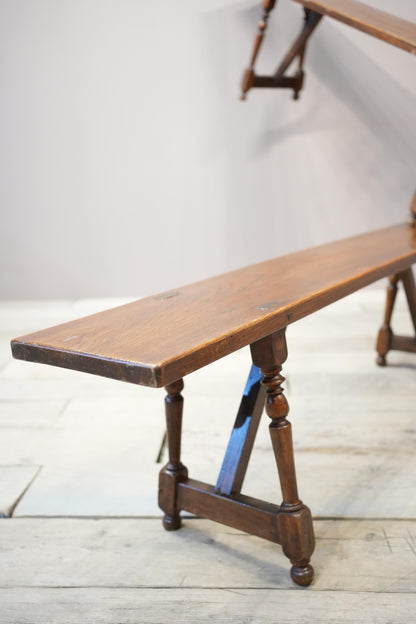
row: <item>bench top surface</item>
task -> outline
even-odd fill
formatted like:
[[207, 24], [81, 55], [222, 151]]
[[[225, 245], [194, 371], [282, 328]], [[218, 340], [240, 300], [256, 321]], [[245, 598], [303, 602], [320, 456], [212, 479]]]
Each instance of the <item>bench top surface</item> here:
[[55, 365], [149, 386], [160, 387], [257, 340], [383, 277], [407, 268], [416, 261], [416, 228], [402, 224], [294, 253], [237, 270], [168, 292], [153, 296], [16, 339], [11, 343], [15, 358]]
[[293, 0], [321, 14], [332, 17], [355, 28], [407, 51], [416, 54], [416, 23], [400, 18], [355, 0]]

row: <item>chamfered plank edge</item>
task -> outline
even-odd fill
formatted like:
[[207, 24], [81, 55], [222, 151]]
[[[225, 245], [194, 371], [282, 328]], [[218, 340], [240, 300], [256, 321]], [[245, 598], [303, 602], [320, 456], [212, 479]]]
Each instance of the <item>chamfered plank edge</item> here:
[[323, 15], [329, 16], [350, 26], [411, 53], [416, 54], [416, 23], [403, 19], [376, 8], [354, 0], [293, 0], [296, 2]]
[[17, 339], [11, 341], [12, 356], [16, 359], [55, 366], [92, 374], [126, 382], [153, 387], [162, 387], [160, 367], [156, 365], [152, 366], [144, 363], [134, 363], [127, 361], [117, 360], [88, 353], [65, 351], [48, 346], [26, 343]]

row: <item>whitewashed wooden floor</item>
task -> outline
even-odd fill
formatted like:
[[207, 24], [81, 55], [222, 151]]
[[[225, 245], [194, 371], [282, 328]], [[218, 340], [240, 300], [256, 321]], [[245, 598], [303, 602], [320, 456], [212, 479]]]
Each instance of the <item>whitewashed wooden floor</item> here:
[[[156, 502], [159, 451], [164, 433], [163, 392], [49, 367], [10, 360], [9, 351], [10, 338], [120, 303], [114, 300], [0, 303], [0, 512], [0, 624], [88, 623], [111, 624], [186, 622], [266, 623], [271, 622], [416, 623], [416, 408], [416, 355], [391, 353], [389, 368], [375, 367], [374, 340], [384, 305], [383, 290], [364, 290], [288, 328], [289, 359], [285, 367], [286, 391], [291, 408], [300, 494], [314, 514], [317, 545], [313, 560], [317, 579], [309, 589], [295, 587], [288, 576], [289, 564], [278, 546], [202, 519], [185, 518], [183, 530], [171, 534], [163, 531]], [[249, 367], [249, 355], [246, 349], [186, 378], [183, 458], [193, 478], [215, 482]], [[264, 416], [243, 492], [275, 502], [281, 498]], [[404, 301], [400, 299], [393, 323], [399, 333], [411, 333], [411, 325]]]

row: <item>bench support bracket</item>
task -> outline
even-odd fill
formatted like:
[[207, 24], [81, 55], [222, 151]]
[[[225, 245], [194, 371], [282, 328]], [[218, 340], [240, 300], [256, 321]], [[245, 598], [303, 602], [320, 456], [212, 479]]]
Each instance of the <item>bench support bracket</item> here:
[[[166, 398], [167, 436], [169, 448], [169, 462], [160, 472], [159, 489], [159, 505], [165, 513], [163, 522], [166, 530], [175, 530], [181, 527], [180, 510], [187, 511], [269, 540], [282, 545], [283, 551], [292, 563], [291, 576], [295, 583], [306, 586], [313, 580], [313, 569], [309, 562], [315, 545], [311, 513], [298, 497], [291, 430], [291, 425], [286, 419], [289, 409], [282, 387], [284, 378], [281, 374], [282, 366], [287, 356], [285, 328], [252, 344], [251, 349], [253, 364], [216, 486], [187, 478], [187, 470], [180, 461], [180, 446], [183, 382], [179, 381], [166, 387], [168, 394]], [[283, 500], [280, 506], [242, 495], [240, 492], [266, 397], [266, 413], [271, 418], [270, 431], [272, 444], [278, 470]]]
[[[319, 13], [310, 9], [304, 8], [305, 17], [303, 27], [297, 37], [272, 76], [267, 76], [257, 75], [254, 68], [267, 25], [267, 21], [271, 11], [275, 5], [275, 0], [263, 0], [263, 16], [258, 25], [258, 31], [256, 35], [250, 64], [243, 76], [241, 88], [241, 99], [244, 100], [248, 91], [252, 88], [289, 88], [293, 90], [293, 96], [295, 100], [298, 99], [304, 80], [303, 63], [305, 55], [307, 41], [319, 23], [323, 16]], [[292, 63], [298, 57], [298, 67], [293, 76], [287, 76], [286, 73]]]

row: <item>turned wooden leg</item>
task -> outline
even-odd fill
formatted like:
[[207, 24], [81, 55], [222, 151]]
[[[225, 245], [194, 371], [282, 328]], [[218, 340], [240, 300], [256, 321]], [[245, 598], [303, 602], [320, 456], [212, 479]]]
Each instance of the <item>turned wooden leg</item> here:
[[251, 350], [254, 364], [260, 367], [263, 374], [263, 382], [266, 387], [267, 394], [266, 403], [266, 412], [271, 419], [270, 430], [271, 438], [279, 475], [283, 499], [278, 518], [279, 530], [281, 535], [283, 551], [292, 563], [291, 575], [294, 582], [300, 585], [308, 585], [312, 582], [314, 573], [313, 568], [309, 563], [314, 547], [314, 537], [311, 513], [298, 497], [291, 428], [291, 424], [285, 419], [289, 411], [289, 407], [281, 385], [285, 378], [281, 375], [282, 363], [287, 359], [287, 349], [284, 329], [251, 345]]
[[258, 31], [256, 35], [252, 54], [249, 67], [244, 74], [241, 87], [242, 90], [241, 99], [245, 101], [247, 92], [253, 87], [255, 77], [254, 68], [256, 60], [261, 44], [263, 40], [265, 31], [267, 27], [267, 23], [270, 13], [274, 7], [276, 0], [262, 0], [263, 15], [258, 25]]
[[181, 392], [185, 386], [182, 379], [166, 386], [167, 395], [165, 399], [165, 405], [169, 461], [159, 474], [159, 495], [158, 500], [160, 508], [164, 511], [165, 515], [163, 519], [163, 524], [166, 530], [175, 530], [179, 529], [181, 525], [180, 510], [177, 505], [177, 497], [178, 483], [186, 479], [188, 475], [186, 467], [180, 461], [182, 416], [183, 410], [183, 399]]
[[391, 347], [393, 333], [391, 327], [391, 320], [395, 301], [397, 294], [397, 285], [399, 278], [398, 274], [389, 278], [389, 283], [387, 289], [386, 302], [383, 325], [381, 327], [379, 331], [376, 345], [377, 357], [376, 361], [379, 366], [386, 366], [386, 355]]

